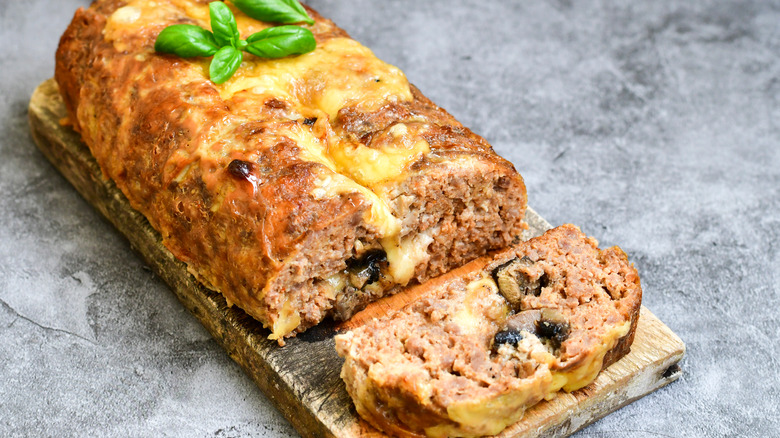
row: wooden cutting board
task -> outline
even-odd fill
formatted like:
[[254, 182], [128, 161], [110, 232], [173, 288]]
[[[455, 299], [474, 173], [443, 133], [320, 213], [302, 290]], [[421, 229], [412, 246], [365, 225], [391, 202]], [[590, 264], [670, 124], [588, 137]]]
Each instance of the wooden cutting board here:
[[[125, 235], [131, 245], [169, 286], [181, 301], [256, 383], [301, 435], [307, 437], [335, 436], [347, 438], [384, 436], [359, 418], [339, 376], [342, 361], [335, 352], [333, 336], [337, 331], [360, 324], [362, 320], [410, 301], [421, 290], [417, 287], [374, 304], [341, 327], [326, 323], [290, 340], [282, 347], [267, 339], [269, 332], [238, 308], [229, 308], [220, 294], [207, 289], [197, 282], [161, 243], [160, 237], [141, 214], [132, 209], [124, 196], [111, 181], [104, 179], [97, 164], [77, 133], [61, 123], [67, 114], [54, 81], [48, 80], [40, 85], [33, 94], [29, 108], [29, 117], [33, 138], [43, 153], [90, 203]], [[566, 436], [611, 412], [677, 379], [681, 373], [677, 364], [686, 349], [682, 340], [643, 306], [631, 353], [601, 373], [595, 382], [587, 387], [569, 394], [563, 393], [552, 401], [543, 402], [528, 410], [522, 421], [506, 429], [500, 437]], [[551, 226], [529, 208], [527, 217], [530, 226], [525, 239], [542, 233]], [[484, 259], [479, 259], [447, 275], [479, 268]]]

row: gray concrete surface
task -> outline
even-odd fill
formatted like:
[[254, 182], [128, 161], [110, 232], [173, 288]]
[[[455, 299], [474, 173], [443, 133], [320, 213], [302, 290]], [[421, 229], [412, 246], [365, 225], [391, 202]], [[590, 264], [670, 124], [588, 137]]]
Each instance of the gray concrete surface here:
[[[553, 224], [575, 222], [606, 245], [620, 244], [642, 273], [646, 305], [688, 344], [682, 379], [579, 432], [578, 437], [675, 437], [780, 436], [779, 295], [780, 261], [780, 1], [503, 1], [361, 1], [311, 0], [312, 4], [385, 59], [398, 66], [428, 95], [510, 158], [526, 178], [531, 205]], [[0, 7], [0, 436], [183, 436], [194, 437], [291, 436], [295, 431], [130, 249], [126, 241], [92, 210], [37, 151], [28, 132], [25, 107], [36, 84], [52, 76], [54, 49], [74, 10], [89, 0], [1, 0]]]

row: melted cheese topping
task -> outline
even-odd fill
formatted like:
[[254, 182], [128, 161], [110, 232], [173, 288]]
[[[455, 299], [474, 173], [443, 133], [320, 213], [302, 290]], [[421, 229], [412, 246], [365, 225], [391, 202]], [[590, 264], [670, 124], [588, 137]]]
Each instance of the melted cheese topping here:
[[[369, 189], [342, 175], [328, 172], [319, 175], [315, 182], [315, 187], [312, 191], [312, 194], [315, 199], [320, 199], [331, 196], [337, 196], [341, 194], [359, 192], [369, 200], [371, 207], [368, 211], [365, 220], [376, 227], [379, 233], [389, 239], [395, 238], [401, 230], [401, 221], [393, 215], [390, 209], [385, 202]], [[393, 263], [388, 255], [388, 262], [393, 266]]]
[[314, 51], [298, 56], [272, 60], [247, 55], [243, 64], [233, 77], [218, 87], [225, 100], [241, 90], [251, 90], [257, 94], [268, 94], [278, 97], [283, 97], [302, 106], [321, 110], [334, 121], [340, 109], [355, 105], [361, 111], [373, 111], [390, 102], [407, 101], [413, 99], [407, 79], [399, 69], [376, 58], [370, 50], [354, 40], [347, 38], [332, 38], [319, 44]]
[[370, 187], [379, 183], [395, 179], [411, 164], [419, 160], [422, 156], [430, 151], [430, 146], [427, 141], [414, 134], [410, 134], [407, 126], [403, 123], [398, 123], [389, 128], [389, 133], [393, 141], [385, 143], [381, 143], [379, 148], [371, 148], [359, 143], [343, 145], [330, 151], [331, 155], [341, 168], [359, 183]]
[[117, 9], [111, 16], [108, 24], [111, 26], [119, 26], [132, 24], [138, 21], [141, 17], [142, 9], [135, 6], [125, 6]]

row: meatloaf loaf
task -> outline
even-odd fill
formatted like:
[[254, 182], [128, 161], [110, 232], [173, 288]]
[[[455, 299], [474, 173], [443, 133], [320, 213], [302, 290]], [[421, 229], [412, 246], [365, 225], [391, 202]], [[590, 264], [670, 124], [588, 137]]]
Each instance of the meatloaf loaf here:
[[633, 340], [640, 309], [642, 292], [638, 275], [622, 250], [616, 247], [600, 251], [595, 240], [586, 237], [574, 226], [566, 224], [501, 253], [480, 269], [445, 282], [397, 312], [336, 337], [336, 349], [345, 359], [341, 375], [360, 415], [376, 427], [390, 434], [405, 437], [479, 436], [496, 434], [522, 417], [526, 407], [555, 396], [559, 390], [572, 391], [590, 384], [600, 371], [627, 353]]
[[[187, 23], [209, 28], [208, 0], [96, 0], [88, 9], [79, 9], [59, 43], [55, 74], [73, 126], [82, 136], [103, 171], [161, 234], [163, 243], [204, 284], [220, 293], [272, 330], [271, 338], [280, 341], [321, 321], [327, 315], [345, 319], [361, 306], [411, 281], [424, 281], [493, 249], [504, 247], [522, 232], [526, 195], [522, 178], [510, 163], [496, 155], [491, 146], [421, 94], [398, 69], [380, 60], [331, 22], [307, 7], [318, 48], [305, 55], [268, 61], [247, 54], [236, 75], [219, 86], [208, 78], [208, 58], [179, 58], [154, 52], [155, 37], [168, 25]], [[242, 39], [271, 25], [247, 17], [231, 4]]]

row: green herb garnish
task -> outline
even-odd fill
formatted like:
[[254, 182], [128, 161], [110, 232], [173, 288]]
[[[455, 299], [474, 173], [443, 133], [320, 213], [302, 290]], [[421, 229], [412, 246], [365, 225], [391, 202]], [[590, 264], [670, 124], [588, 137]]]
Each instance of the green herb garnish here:
[[[209, 4], [210, 17], [212, 32], [195, 25], [181, 24], [168, 26], [158, 36], [155, 43], [156, 52], [174, 54], [181, 57], [213, 57], [209, 67], [210, 79], [216, 84], [224, 83], [237, 71], [243, 59], [242, 50], [259, 57], [270, 58], [278, 58], [306, 53], [314, 50], [316, 44], [312, 31], [299, 26], [287, 25], [268, 28], [249, 36], [246, 40], [241, 40], [233, 13], [223, 2], [217, 1]], [[264, 21], [288, 23], [297, 22], [315, 23], [296, 0], [232, 0], [237, 7], [254, 18]]]
[[212, 32], [194, 25], [182, 24], [168, 26], [160, 33], [155, 43], [155, 50], [159, 52], [168, 53], [172, 53], [182, 57], [194, 57], [199, 56], [203, 57], [212, 56], [216, 53], [219, 47]]
[[214, 83], [219, 84], [223, 83], [229, 79], [238, 69], [243, 59], [243, 56], [240, 50], [232, 46], [224, 46], [216, 52], [210, 64], [209, 70], [210, 78]]
[[231, 45], [235, 47], [240, 39], [235, 18], [231, 10], [223, 2], [213, 2], [209, 4], [210, 20], [212, 31], [217, 42], [221, 46]]
[[249, 16], [259, 20], [264, 21], [287, 24], [304, 22], [311, 25], [314, 24], [314, 20], [310, 18], [301, 4], [295, 0], [230, 0], [236, 7]]
[[250, 36], [246, 39], [247, 45], [244, 50], [259, 57], [270, 58], [278, 58], [286, 56], [292, 53], [297, 54], [307, 53], [314, 50], [316, 43], [310, 31], [301, 27], [292, 25], [285, 25], [265, 29]]

